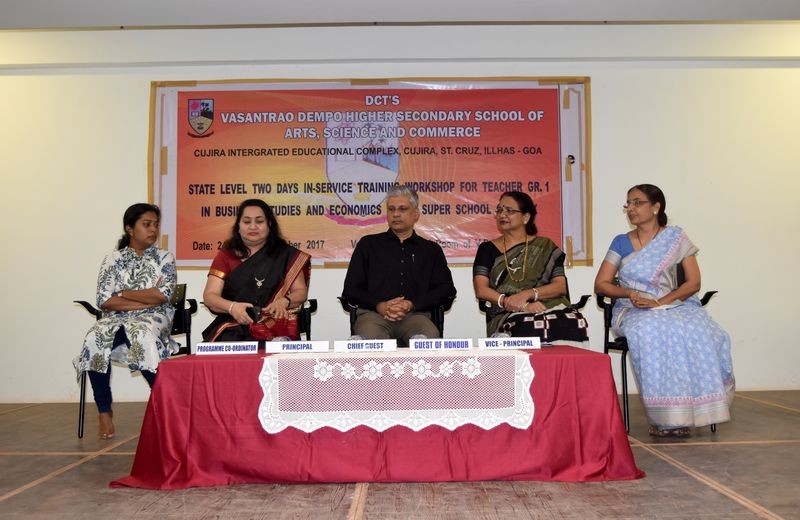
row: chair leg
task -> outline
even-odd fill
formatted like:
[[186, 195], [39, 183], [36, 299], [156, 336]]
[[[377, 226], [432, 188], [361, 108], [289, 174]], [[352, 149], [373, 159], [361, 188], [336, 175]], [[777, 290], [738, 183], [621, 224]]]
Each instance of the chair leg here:
[[187, 312], [188, 316], [185, 322], [187, 324], [186, 329], [186, 353], [187, 355], [191, 354], [191, 313]]
[[621, 354], [621, 367], [622, 383], [623, 405], [623, 416], [627, 434], [630, 433], [630, 423], [629, 398], [627, 380], [627, 352], [623, 351]]
[[83, 371], [81, 375], [80, 382], [79, 412], [78, 429], [78, 437], [83, 438], [84, 433], [85, 411], [86, 380], [87, 376], [86, 371]]

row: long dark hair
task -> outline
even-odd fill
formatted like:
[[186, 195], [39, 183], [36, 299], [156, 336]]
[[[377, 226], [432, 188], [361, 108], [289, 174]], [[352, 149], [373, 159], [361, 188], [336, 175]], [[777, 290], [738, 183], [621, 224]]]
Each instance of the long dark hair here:
[[123, 216], [123, 234], [119, 240], [116, 249], [121, 250], [129, 246], [131, 241], [130, 235], [128, 233], [127, 228], [134, 228], [139, 219], [146, 213], [151, 212], [155, 213], [160, 221], [161, 214], [160, 209], [156, 205], [144, 203], [136, 203], [127, 208]]
[[640, 184], [634, 186], [628, 190], [628, 194], [634, 190], [638, 190], [645, 194], [651, 204], [659, 203], [660, 207], [658, 212], [657, 219], [659, 226], [664, 227], [667, 225], [668, 219], [667, 215], [665, 211], [666, 205], [665, 197], [663, 191], [657, 186], [650, 184]]
[[530, 217], [525, 227], [527, 235], [536, 235], [538, 231], [537, 227], [535, 224], [535, 218], [537, 214], [536, 206], [530, 196], [525, 193], [517, 191], [509, 191], [502, 194], [500, 198], [509, 197], [514, 199], [518, 203], [519, 207], [523, 214], [528, 213]]
[[232, 236], [223, 244], [222, 248], [228, 250], [232, 251], [240, 258], [245, 258], [249, 256], [249, 251], [243, 241], [239, 232], [239, 227], [243, 212], [248, 207], [258, 207], [262, 209], [266, 219], [269, 230], [265, 245], [267, 254], [272, 254], [278, 246], [287, 244], [281, 233], [277, 220], [270, 206], [260, 199], [247, 199], [240, 204], [232, 231]]

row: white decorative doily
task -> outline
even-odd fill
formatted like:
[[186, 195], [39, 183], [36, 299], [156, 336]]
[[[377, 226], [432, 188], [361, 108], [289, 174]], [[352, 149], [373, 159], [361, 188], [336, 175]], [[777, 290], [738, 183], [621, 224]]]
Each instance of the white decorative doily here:
[[532, 424], [534, 408], [530, 392], [533, 375], [528, 353], [517, 351], [491, 352], [427, 352], [401, 351], [360, 355], [351, 353], [303, 354], [266, 356], [260, 377], [264, 395], [259, 411], [259, 419], [267, 433], [277, 433], [290, 426], [309, 432], [328, 426], [344, 432], [362, 424], [381, 432], [393, 426], [405, 426], [416, 431], [434, 424], [452, 430], [462, 425], [473, 424], [488, 429], [504, 423], [523, 430]]

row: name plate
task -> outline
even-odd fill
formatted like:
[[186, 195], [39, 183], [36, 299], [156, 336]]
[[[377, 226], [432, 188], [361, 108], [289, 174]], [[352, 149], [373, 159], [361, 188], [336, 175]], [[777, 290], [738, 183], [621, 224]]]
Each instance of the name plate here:
[[197, 343], [194, 349], [195, 355], [219, 355], [242, 354], [253, 354], [258, 352], [258, 341], [252, 342], [205, 342]]
[[364, 352], [387, 351], [397, 351], [397, 341], [394, 339], [376, 339], [374, 340], [354, 340], [334, 341], [334, 351], [339, 352]]
[[467, 350], [472, 348], [472, 338], [455, 339], [447, 338], [435, 338], [431, 339], [410, 339], [410, 350]]
[[271, 353], [292, 353], [315, 352], [329, 352], [329, 341], [267, 341], [265, 344], [266, 352]]
[[530, 349], [541, 349], [540, 337], [502, 337], [500, 338], [479, 338], [478, 343], [479, 349], [486, 350], [504, 350], [519, 349], [523, 350]]

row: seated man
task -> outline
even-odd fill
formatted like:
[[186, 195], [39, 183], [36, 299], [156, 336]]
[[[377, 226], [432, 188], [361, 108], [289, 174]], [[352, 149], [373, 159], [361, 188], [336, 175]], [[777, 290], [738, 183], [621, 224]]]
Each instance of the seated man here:
[[455, 297], [456, 291], [444, 253], [439, 245], [416, 234], [413, 227], [420, 217], [418, 194], [412, 189], [399, 184], [387, 192], [386, 205], [389, 228], [386, 232], [362, 237], [356, 246], [344, 280], [343, 299], [359, 307], [353, 333], [368, 339], [397, 339], [400, 346], [407, 346], [411, 336], [439, 337], [439, 332], [426, 311]]

